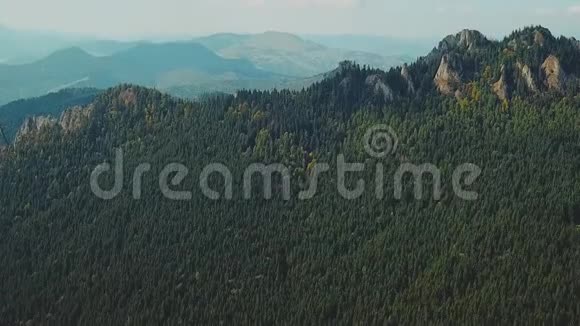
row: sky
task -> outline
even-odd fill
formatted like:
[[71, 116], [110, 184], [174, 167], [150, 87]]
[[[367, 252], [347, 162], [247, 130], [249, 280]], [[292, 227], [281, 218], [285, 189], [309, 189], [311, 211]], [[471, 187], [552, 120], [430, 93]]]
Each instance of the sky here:
[[0, 24], [17, 29], [48, 31], [116, 39], [131, 39], [165, 37], [183, 37], [204, 35], [221, 32], [254, 33], [273, 30], [302, 34], [362, 34], [388, 36], [403, 38], [437, 38], [467, 28], [476, 29], [491, 37], [501, 37], [518, 28], [531, 25], [542, 25], [551, 29], [554, 34], [580, 37], [580, 0], [257, 0], [30, 0], [0, 0]]

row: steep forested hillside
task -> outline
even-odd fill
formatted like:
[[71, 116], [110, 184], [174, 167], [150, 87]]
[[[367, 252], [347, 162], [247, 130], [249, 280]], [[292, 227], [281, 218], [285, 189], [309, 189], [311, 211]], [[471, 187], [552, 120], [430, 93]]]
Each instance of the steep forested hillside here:
[[[174, 99], [156, 91], [129, 85], [112, 88], [97, 97], [73, 127], [63, 121], [26, 125], [17, 144], [0, 153], [0, 318], [2, 323], [62, 324], [392, 324], [547, 324], [572, 325], [580, 323], [580, 146], [580, 100], [571, 83], [561, 90], [552, 89], [535, 69], [551, 54], [558, 57], [570, 81], [574, 81], [579, 52], [566, 52], [572, 40], [545, 41], [546, 51], [532, 45], [512, 60], [528, 65], [539, 85], [537, 92], [510, 86], [510, 95], [500, 99], [493, 86], [506, 59], [496, 56], [510, 40], [496, 43], [461, 35], [447, 39], [435, 52], [411, 66], [384, 72], [346, 63], [324, 80], [303, 91], [240, 91], [234, 96], [210, 96], [197, 103]], [[261, 199], [259, 186], [251, 200], [243, 199], [242, 182], [244, 170], [254, 162], [285, 164], [291, 172], [291, 198], [284, 201], [281, 178], [274, 177], [273, 199]], [[426, 178], [423, 199], [414, 198], [411, 178], [405, 179], [403, 195], [395, 198], [392, 177], [403, 163], [430, 163], [440, 168], [442, 196], [433, 196], [434, 179]], [[91, 190], [90, 177], [97, 164], [114, 161], [117, 147], [123, 149], [123, 189], [113, 200], [98, 199]], [[208, 199], [200, 190], [199, 177], [206, 164], [218, 162], [228, 167], [234, 176], [233, 199]], [[367, 129], [380, 124], [389, 125], [400, 140], [395, 152], [384, 158], [369, 157], [363, 143]], [[337, 193], [337, 157], [342, 153], [349, 162], [365, 162], [365, 171], [349, 175], [345, 182], [352, 188], [361, 177], [368, 188], [358, 199], [346, 200]], [[170, 187], [193, 192], [189, 200], [169, 200], [161, 192], [158, 178], [167, 163], [182, 163], [190, 171], [183, 181]], [[478, 193], [478, 200], [466, 201], [454, 195], [453, 170], [465, 162], [481, 167], [481, 174], [469, 189]], [[332, 169], [320, 177], [318, 193], [311, 200], [300, 200], [297, 195], [311, 175], [314, 164], [328, 162]], [[140, 199], [133, 199], [133, 172], [140, 163], [151, 163], [151, 171], [144, 173]], [[377, 199], [375, 188], [377, 162], [384, 165], [385, 195]], [[462, 68], [439, 73], [444, 56]], [[208, 180], [213, 189], [223, 189], [224, 182], [217, 176]], [[436, 76], [459, 77], [445, 86]], [[101, 182], [113, 186], [112, 174]], [[529, 50], [540, 53], [526, 59]], [[82, 112], [72, 110], [67, 119]]]

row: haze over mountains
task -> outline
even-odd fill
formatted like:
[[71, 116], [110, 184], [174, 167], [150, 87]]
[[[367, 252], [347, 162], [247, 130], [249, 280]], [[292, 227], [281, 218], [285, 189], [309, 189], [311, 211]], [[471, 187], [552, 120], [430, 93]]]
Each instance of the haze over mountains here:
[[[58, 51], [39, 61], [23, 65], [0, 65], [0, 104], [16, 99], [40, 96], [63, 89], [90, 87], [104, 89], [120, 83], [131, 83], [157, 88], [180, 97], [197, 97], [207, 93], [220, 92], [233, 93], [241, 89], [260, 89], [287, 88], [297, 90], [338, 75], [358, 61], [343, 61], [337, 69], [334, 60], [362, 53], [348, 51], [338, 52], [290, 34], [270, 32], [258, 35], [219, 34], [189, 42], [157, 43], [136, 43], [124, 50], [117, 48], [112, 56], [99, 57], [91, 55], [77, 47]], [[504, 101], [516, 96], [530, 96], [546, 91], [573, 92], [579, 82], [580, 66], [570, 53], [580, 48], [580, 42], [573, 38], [555, 37], [545, 28], [535, 27], [516, 32], [501, 41], [490, 40], [477, 31], [466, 30], [443, 39], [435, 49], [408, 66], [377, 74], [365, 81], [377, 96], [390, 100], [435, 90], [444, 95], [452, 95], [466, 102], [475, 87], [482, 87], [496, 94], [499, 99]], [[0, 114], [6, 118], [8, 138], [13, 139], [17, 128], [28, 114], [48, 112], [57, 114], [64, 109], [61, 96], [57, 96], [58, 101], [49, 100], [47, 110], [28, 110], [30, 106], [26, 101], [7, 106]], [[309, 77], [291, 77], [283, 74], [284, 71], [316, 73], [326, 71]], [[358, 59], [363, 60], [383, 60], [377, 56], [369, 55]], [[489, 62], [483, 72], [480, 62]], [[482, 75], [486, 75], [486, 84], [480, 84]], [[74, 100], [83, 93], [75, 92]], [[333, 59], [322, 60], [325, 55]], [[94, 94], [94, 90], [89, 89], [89, 94]], [[22, 111], [14, 115], [15, 110]]]
[[412, 61], [419, 57], [424, 55], [433, 49], [439, 40], [430, 38], [423, 38], [409, 39], [371, 35], [359, 35], [346, 34], [342, 35], [300, 35], [305, 39], [325, 46], [331, 48], [336, 48], [380, 54], [387, 54], [390, 56], [398, 56]]
[[201, 45], [194, 43], [170, 43], [166, 44], [142, 44], [107, 57], [95, 57], [78, 48], [71, 48], [58, 51], [43, 59], [33, 63], [21, 65], [0, 65], [0, 104], [16, 99], [37, 96], [71, 87], [89, 87], [105, 88], [120, 83], [134, 83], [164, 89], [185, 85], [207, 89], [214, 83], [242, 80], [266, 80], [271, 83], [274, 78], [273, 73], [257, 69], [250, 61], [239, 59], [224, 59]]
[[120, 83], [134, 83], [162, 89], [179, 96], [194, 97], [206, 92], [234, 92], [238, 89], [246, 88], [269, 89], [275, 87], [303, 87], [315, 79], [309, 78], [334, 69], [340, 61], [351, 60], [377, 68], [385, 69], [404, 63], [409, 57], [332, 48], [309, 41], [288, 33], [270, 32], [259, 34], [220, 34], [183, 41], [159, 42], [123, 42], [91, 39], [46, 33], [20, 32], [0, 27], [0, 43], [4, 45], [0, 51], [0, 105], [14, 100], [34, 96], [39, 96], [68, 87], [92, 87], [105, 88]]
[[219, 34], [196, 39], [200, 43], [226, 58], [244, 58], [251, 61], [259, 68], [285, 75], [291, 76], [308, 77], [334, 69], [339, 61], [349, 60], [381, 69], [385, 69], [402, 64], [406, 59], [402, 56], [388, 56], [386, 51], [383, 55], [375, 53], [351, 50], [341, 50], [338, 45], [332, 48], [310, 41], [305, 40], [295, 35], [277, 32], [267, 32], [262, 34]]
[[3, 46], [0, 50], [0, 63], [13, 64], [20, 64], [31, 63], [39, 60], [51, 54], [56, 51], [72, 47], [80, 47], [92, 54], [98, 56], [102, 56], [111, 55], [121, 50], [127, 49], [139, 42], [126, 42], [111, 40], [101, 40], [94, 38], [47, 32], [29, 31], [14, 30], [0, 25], [0, 42]]

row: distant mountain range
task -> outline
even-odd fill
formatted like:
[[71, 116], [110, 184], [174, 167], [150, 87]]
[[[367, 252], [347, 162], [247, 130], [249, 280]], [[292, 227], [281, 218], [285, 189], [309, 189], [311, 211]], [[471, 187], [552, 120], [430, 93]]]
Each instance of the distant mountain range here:
[[142, 44], [106, 57], [96, 57], [79, 48], [72, 48], [60, 50], [41, 60], [33, 63], [21, 65], [0, 65], [0, 104], [21, 98], [33, 97], [71, 87], [87, 87], [106, 88], [121, 83], [134, 83], [167, 90], [172, 87], [185, 86], [208, 88], [213, 85], [219, 86], [222, 82], [234, 82], [239, 80], [250, 81], [254, 80], [271, 82], [280, 78], [273, 73], [256, 68], [251, 62], [243, 59], [228, 59], [222, 58], [200, 44], [189, 43]]
[[383, 55], [369, 52], [350, 50], [343, 50], [339, 48], [332, 48], [304, 39], [292, 34], [276, 32], [268, 32], [260, 34], [218, 34], [202, 38], [194, 39], [225, 58], [242, 58], [253, 62], [257, 67], [284, 75], [302, 77], [307, 77], [326, 72], [335, 68], [337, 63], [344, 60], [352, 60], [364, 65], [368, 65], [376, 68], [385, 69], [402, 64], [411, 58], [400, 56], [392, 56], [385, 52]]
[[79, 47], [83, 49], [87, 52], [96, 56], [107, 56], [134, 46], [141, 42], [126, 42], [110, 40], [101, 40], [90, 38], [45, 32], [14, 30], [0, 25], [0, 44], [2, 44], [0, 51], [0, 63], [13, 64], [20, 64], [31, 63], [39, 60], [51, 54], [56, 51], [72, 47]]
[[[68, 105], [82, 105], [97, 93], [94, 89], [58, 91], [73, 87], [88, 87], [105, 88], [122, 83], [130, 83], [159, 88], [178, 97], [197, 97], [205, 93], [233, 93], [241, 89], [269, 89], [273, 88], [298, 90], [323, 81], [333, 80], [340, 85], [347, 85], [360, 78], [348, 72], [361, 64], [346, 60], [341, 61], [337, 68], [308, 77], [290, 77], [257, 67], [257, 61], [266, 62], [266, 56], [257, 56], [250, 60], [251, 55], [268, 48], [287, 53], [302, 54], [329, 51], [326, 47], [287, 34], [267, 33], [259, 36], [251, 35], [222, 34], [196, 40], [205, 45], [193, 42], [155, 44], [144, 43], [107, 57], [95, 57], [78, 48], [61, 50], [36, 63], [13, 66], [0, 64], [0, 103], [23, 97], [33, 97], [54, 92], [58, 93], [26, 101], [17, 101], [0, 108], [0, 122], [5, 123], [8, 137], [12, 139], [18, 127], [26, 116], [42, 114], [58, 115]], [[574, 95], [580, 87], [580, 65], [577, 58], [580, 53], [580, 41], [573, 38], [556, 38], [546, 29], [538, 26], [516, 31], [501, 41], [488, 40], [481, 32], [466, 30], [446, 37], [430, 52], [413, 63], [382, 71], [376, 69], [360, 83], [364, 89], [358, 91], [369, 94], [365, 98], [389, 102], [400, 99], [436, 93], [457, 98], [464, 105], [486, 93], [491, 94], [508, 107], [510, 99], [557, 93]], [[237, 51], [239, 58], [225, 58], [214, 53], [208, 47], [227, 56]], [[270, 60], [290, 60], [291, 56], [271, 55]]]
[[4, 45], [0, 53], [0, 105], [19, 99], [39, 96], [69, 87], [88, 87], [105, 88], [121, 83], [133, 83], [161, 89], [177, 96], [195, 97], [207, 92], [221, 92], [232, 93], [239, 89], [270, 89], [275, 87], [300, 88], [320, 79], [323, 74], [334, 69], [340, 61], [348, 60], [382, 69], [400, 65], [410, 59], [402, 56], [381, 55], [367, 52], [331, 48], [287, 33], [271, 32], [260, 34], [220, 34], [188, 40], [163, 43], [145, 42], [125, 42], [77, 38], [47, 33], [23, 32], [0, 27], [0, 43]]
[[413, 61], [417, 58], [424, 55], [433, 49], [439, 41], [431, 38], [412, 39], [403, 39], [385, 36], [363, 35], [358, 35], [346, 34], [344, 35], [301, 35], [302, 38], [325, 46], [331, 48], [342, 49], [356, 51], [360, 51], [393, 57], [399, 57], [409, 61]]

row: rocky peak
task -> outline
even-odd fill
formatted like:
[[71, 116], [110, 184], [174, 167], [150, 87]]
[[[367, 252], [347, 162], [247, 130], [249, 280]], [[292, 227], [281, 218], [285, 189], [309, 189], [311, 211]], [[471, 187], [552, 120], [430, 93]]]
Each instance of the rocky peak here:
[[384, 82], [380, 76], [376, 74], [366, 77], [365, 84], [373, 88], [375, 95], [382, 96], [385, 102], [394, 100], [394, 93], [392, 89], [387, 85]]
[[466, 48], [469, 50], [474, 50], [488, 42], [487, 38], [483, 34], [478, 31], [472, 30], [463, 30], [458, 34], [459, 38], [459, 46]]
[[460, 87], [461, 83], [461, 78], [459, 73], [455, 66], [457, 65], [452, 62], [450, 55], [445, 54], [442, 58], [437, 72], [434, 79], [435, 84], [440, 93], [446, 95], [450, 95], [454, 94], [456, 90]]
[[36, 134], [42, 130], [46, 128], [51, 128], [57, 124], [57, 120], [55, 118], [43, 116], [34, 116], [32, 117], [28, 117], [20, 128], [16, 135], [15, 142], [18, 143], [23, 139], [31, 136]]
[[535, 27], [528, 27], [521, 30], [515, 32], [510, 35], [508, 39], [508, 46], [515, 50], [522, 48], [526, 49], [535, 46], [544, 47], [547, 41], [553, 41], [554, 37], [549, 30], [540, 26]]
[[415, 94], [416, 90], [411, 77], [410, 72], [408, 68], [407, 64], [404, 64], [401, 70], [401, 76], [403, 79], [407, 84], [407, 90], [408, 94]]
[[534, 44], [538, 45], [542, 47], [544, 46], [545, 42], [545, 37], [543, 33], [540, 30], [536, 30], [534, 33]]
[[120, 92], [122, 93], [119, 94], [119, 99], [126, 107], [133, 106], [136, 104], [136, 95], [135, 90], [131, 87], [130, 87]]
[[493, 84], [493, 90], [496, 95], [502, 100], [507, 100], [509, 97], [509, 90], [507, 82], [507, 77], [506, 70], [505, 66], [502, 65], [501, 70], [501, 74], [500, 78], [497, 82]]
[[544, 62], [541, 67], [542, 78], [546, 87], [551, 90], [562, 91], [565, 89], [566, 75], [564, 71], [561, 66], [559, 59], [555, 55], [550, 55]]
[[87, 107], [89, 108], [76, 107], [69, 109], [65, 110], [61, 115], [59, 120], [59, 124], [65, 132], [72, 132], [77, 131], [87, 124], [88, 121], [94, 110], [92, 106]]
[[447, 51], [452, 50], [456, 48], [463, 48], [472, 51], [477, 49], [489, 42], [483, 34], [478, 31], [466, 29], [462, 31], [455, 35], [450, 35], [445, 38], [439, 45], [439, 49], [443, 51]]
[[27, 118], [17, 133], [15, 140], [16, 144], [27, 138], [33, 137], [41, 131], [45, 129], [50, 129], [58, 126], [66, 133], [71, 133], [79, 130], [83, 127], [87, 125], [88, 121], [94, 110], [92, 106], [86, 108], [76, 107], [68, 109], [63, 112], [58, 120], [56, 118], [48, 116], [35, 116]]
[[517, 67], [521, 77], [524, 81], [529, 91], [536, 93], [538, 92], [538, 88], [534, 80], [533, 75], [529, 66], [518, 61], [516, 65]]

